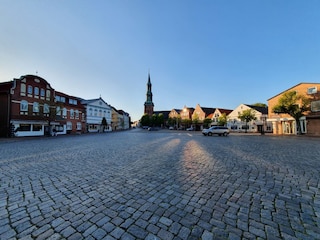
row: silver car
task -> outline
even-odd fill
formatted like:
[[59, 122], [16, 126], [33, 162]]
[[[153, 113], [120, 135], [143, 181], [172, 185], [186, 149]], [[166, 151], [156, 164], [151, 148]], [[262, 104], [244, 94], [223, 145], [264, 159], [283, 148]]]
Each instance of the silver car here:
[[231, 132], [230, 131], [227, 127], [219, 126], [213, 126], [207, 129], [204, 129], [202, 130], [202, 134], [205, 136], [213, 136], [211, 135], [216, 134], [220, 136], [222, 135], [225, 136], [229, 136], [227, 135]]

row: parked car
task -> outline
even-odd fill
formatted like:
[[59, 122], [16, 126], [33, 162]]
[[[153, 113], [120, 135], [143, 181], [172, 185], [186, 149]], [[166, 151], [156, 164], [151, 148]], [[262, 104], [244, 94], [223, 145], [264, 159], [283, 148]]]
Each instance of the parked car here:
[[170, 130], [174, 130], [174, 127], [170, 126], [169, 129]]
[[188, 131], [194, 131], [194, 128], [192, 127], [185, 129]]
[[222, 135], [225, 136], [229, 136], [227, 135], [231, 132], [230, 131], [227, 127], [219, 126], [213, 126], [207, 129], [204, 129], [202, 130], [202, 134], [205, 136], [213, 136], [211, 135], [216, 134], [220, 136]]

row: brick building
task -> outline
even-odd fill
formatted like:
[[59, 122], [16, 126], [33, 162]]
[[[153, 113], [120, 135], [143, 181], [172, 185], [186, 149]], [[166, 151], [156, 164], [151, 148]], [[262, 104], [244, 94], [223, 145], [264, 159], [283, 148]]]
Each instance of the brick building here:
[[54, 90], [46, 80], [40, 77], [32, 75], [26, 75], [12, 81], [1, 83], [1, 104], [2, 106], [0, 110], [1, 120], [1, 136], [7, 137], [10, 136], [39, 136], [48, 134], [49, 135], [51, 131], [51, 124], [55, 118], [55, 113]]
[[305, 112], [303, 117], [300, 118], [301, 132], [308, 135], [320, 135], [320, 93], [318, 92], [320, 88], [320, 83], [300, 83], [284, 91], [269, 99], [268, 100], [268, 122], [271, 122], [273, 126], [273, 134], [297, 134], [297, 124], [294, 118], [287, 114], [278, 113], [274, 113], [273, 110], [274, 106], [278, 104], [279, 99], [287, 92], [294, 91], [310, 99], [311, 103], [310, 111]]
[[56, 119], [54, 127], [53, 125], [53, 130], [56, 134], [77, 133], [84, 133], [86, 130], [85, 111], [85, 107], [81, 103], [79, 98], [71, 96], [61, 92], [55, 91], [56, 113]]

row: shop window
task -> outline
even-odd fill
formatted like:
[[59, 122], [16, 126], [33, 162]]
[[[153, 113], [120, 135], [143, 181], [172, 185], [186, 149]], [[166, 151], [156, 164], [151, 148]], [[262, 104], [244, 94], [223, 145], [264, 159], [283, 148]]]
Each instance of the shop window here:
[[20, 125], [17, 130], [18, 131], [31, 131], [31, 124], [20, 124]]
[[33, 127], [33, 131], [41, 131], [42, 129], [42, 125], [36, 124], [34, 124]]

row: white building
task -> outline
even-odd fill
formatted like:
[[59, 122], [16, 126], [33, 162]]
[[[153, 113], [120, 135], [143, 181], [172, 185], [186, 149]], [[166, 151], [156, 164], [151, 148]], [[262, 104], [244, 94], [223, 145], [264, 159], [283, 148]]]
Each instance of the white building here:
[[[86, 123], [87, 131], [90, 132], [95, 132], [112, 131], [111, 123], [112, 117], [112, 109], [101, 97], [97, 99], [83, 100], [80, 102], [85, 106], [86, 110]], [[103, 118], [105, 118], [107, 123], [107, 127], [103, 125]]]
[[[247, 127], [247, 132], [271, 132], [272, 130], [272, 125], [267, 122], [268, 112], [268, 108], [245, 104], [241, 104], [231, 112], [228, 116], [227, 127], [233, 131], [241, 132], [245, 132]], [[247, 123], [242, 121], [241, 120], [238, 116], [245, 110], [247, 110], [250, 109], [255, 113], [256, 120], [253, 120]]]

